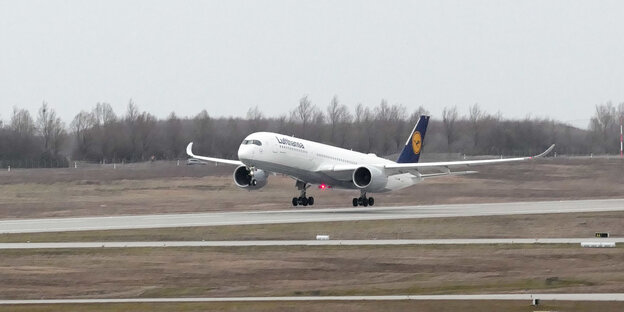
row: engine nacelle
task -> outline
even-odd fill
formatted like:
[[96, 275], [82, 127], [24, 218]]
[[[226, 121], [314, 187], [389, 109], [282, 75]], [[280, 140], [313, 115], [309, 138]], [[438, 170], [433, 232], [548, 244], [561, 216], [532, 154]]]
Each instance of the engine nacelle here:
[[353, 171], [352, 179], [355, 186], [366, 191], [373, 191], [371, 192], [379, 191], [386, 187], [388, 180], [387, 176], [379, 168], [373, 167], [360, 167]]
[[233, 178], [235, 183], [238, 187], [247, 189], [251, 190], [255, 190], [259, 189], [263, 187], [267, 184], [267, 180], [268, 176], [263, 170], [256, 169], [252, 171], [245, 166], [240, 166], [235, 169], [233, 174]]

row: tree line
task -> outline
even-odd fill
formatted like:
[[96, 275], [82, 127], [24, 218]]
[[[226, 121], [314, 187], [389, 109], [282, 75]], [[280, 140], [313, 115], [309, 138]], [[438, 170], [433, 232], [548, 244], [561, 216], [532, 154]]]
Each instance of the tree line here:
[[[65, 167], [75, 160], [110, 163], [145, 161], [153, 159], [185, 159], [185, 145], [193, 140], [196, 153], [226, 158], [235, 158], [239, 144], [250, 132], [271, 131], [383, 156], [397, 153], [402, 147], [407, 137], [420, 115], [430, 113], [422, 106], [410, 112], [403, 104], [389, 104], [385, 99], [372, 108], [359, 104], [352, 111], [335, 96], [326, 106], [317, 106], [305, 95], [289, 114], [273, 117], [267, 116], [256, 106], [249, 109], [245, 118], [224, 117], [214, 118], [205, 109], [193, 117], [179, 117], [173, 112], [164, 119], [157, 118], [148, 112], [141, 111], [131, 99], [122, 115], [117, 114], [109, 103], [97, 103], [90, 111], [80, 111], [67, 126], [44, 101], [34, 119], [27, 110], [14, 108], [8, 123], [0, 125], [0, 167]], [[539, 153], [555, 142], [558, 154], [586, 155], [590, 153], [613, 154], [619, 152], [619, 121], [624, 111], [624, 103], [617, 106], [610, 103], [597, 105], [595, 115], [591, 118], [588, 130], [580, 129], [552, 119], [544, 118], [504, 119], [500, 113], [490, 114], [474, 103], [463, 115], [456, 106], [445, 107], [441, 116], [430, 120], [424, 147], [425, 153], [458, 153], [470, 155], [525, 155]]]

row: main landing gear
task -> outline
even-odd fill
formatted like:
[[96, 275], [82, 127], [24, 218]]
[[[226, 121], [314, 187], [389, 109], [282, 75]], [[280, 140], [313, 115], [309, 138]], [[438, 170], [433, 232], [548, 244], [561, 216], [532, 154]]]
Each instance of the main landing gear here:
[[361, 196], [358, 198], [353, 198], [352, 203], [354, 207], [361, 206], [367, 207], [368, 206], [373, 206], [375, 202], [373, 197], [367, 197], [365, 191], [361, 191]]
[[300, 196], [298, 197], [293, 197], [292, 200], [292, 205], [295, 206], [299, 205], [304, 206], [313, 205], [314, 203], [314, 197], [310, 196], [311, 197], [306, 197], [306, 191], [310, 186], [310, 185], [302, 181], [297, 180], [295, 185], [300, 192]]

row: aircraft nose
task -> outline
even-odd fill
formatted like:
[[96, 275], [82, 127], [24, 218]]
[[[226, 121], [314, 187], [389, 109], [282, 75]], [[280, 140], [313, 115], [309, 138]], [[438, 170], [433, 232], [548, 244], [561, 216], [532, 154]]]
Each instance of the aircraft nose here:
[[252, 158], [252, 151], [249, 145], [241, 145], [238, 150], [238, 156], [239, 160], [250, 159]]

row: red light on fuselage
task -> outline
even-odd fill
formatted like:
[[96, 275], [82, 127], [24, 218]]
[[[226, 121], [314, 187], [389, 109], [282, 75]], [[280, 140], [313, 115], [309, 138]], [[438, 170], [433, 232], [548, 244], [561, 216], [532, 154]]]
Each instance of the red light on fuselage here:
[[327, 188], [327, 185], [325, 184], [321, 184], [317, 187], [319, 187], [319, 189], [323, 190]]

